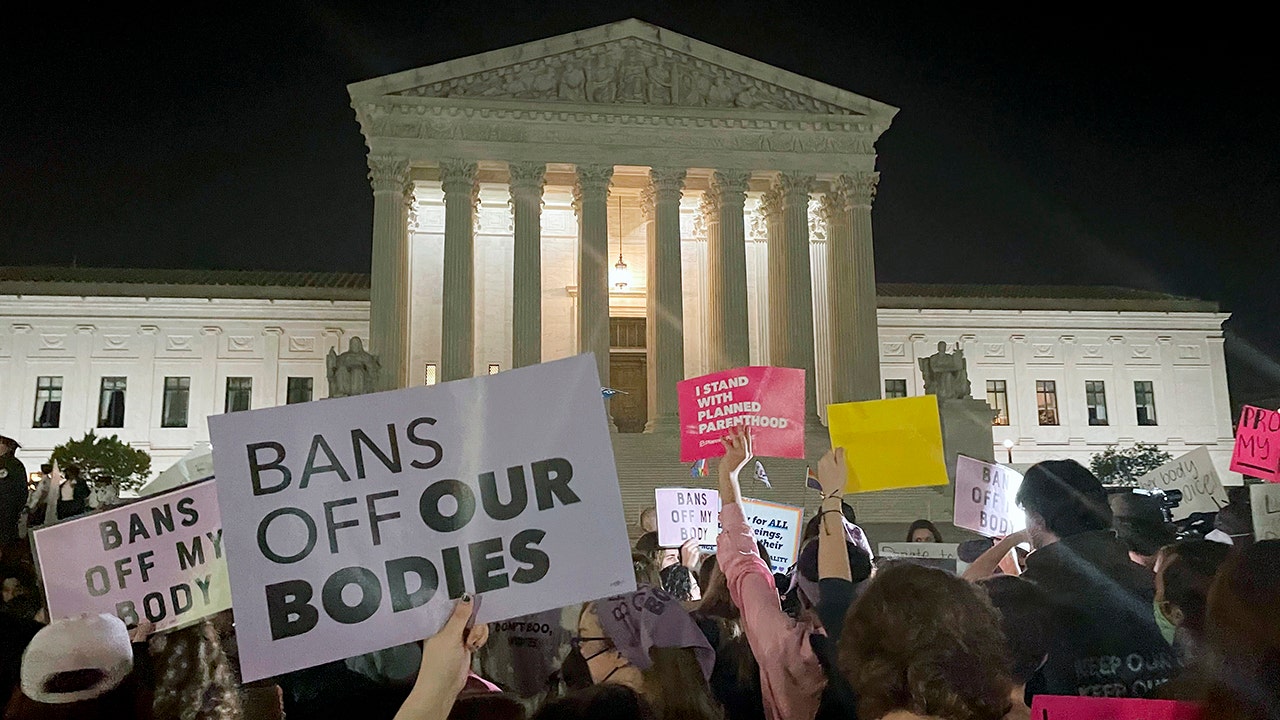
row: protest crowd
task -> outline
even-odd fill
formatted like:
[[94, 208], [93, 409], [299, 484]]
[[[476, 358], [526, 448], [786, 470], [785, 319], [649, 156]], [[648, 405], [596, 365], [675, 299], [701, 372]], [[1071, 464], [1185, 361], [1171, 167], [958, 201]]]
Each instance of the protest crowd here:
[[[42, 481], [29, 491], [16, 440], [0, 436], [0, 578], [0, 693], [3, 718], [152, 718], [167, 720], [274, 718], [627, 720], [810, 720], [817, 718], [988, 720], [1029, 718], [1036, 695], [1183, 700], [1203, 719], [1261, 720], [1280, 717], [1280, 540], [1255, 540], [1229, 507], [1218, 513], [1216, 540], [1179, 537], [1159, 521], [1126, 534], [1101, 481], [1075, 461], [1043, 461], [1027, 470], [1015, 497], [1027, 526], [1004, 537], [960, 545], [967, 566], [959, 574], [907, 558], [878, 557], [857, 521], [854, 498], [845, 496], [849, 460], [838, 446], [821, 458], [812, 487], [821, 496], [817, 511], [805, 524], [794, 566], [775, 573], [768, 548], [752, 533], [739, 478], [753, 466], [753, 428], [725, 432], [715, 477], [721, 502], [713, 553], [692, 539], [675, 548], [660, 545], [654, 509], [642, 512], [630, 560], [637, 590], [501, 622], [474, 623], [485, 596], [460, 593], [442, 629], [425, 639], [244, 683], [235, 618], [228, 609], [160, 633], [144, 615], [130, 626], [112, 614], [83, 614], [51, 621], [28, 536], [30, 530], [99, 511], [71, 469], [42, 468]], [[920, 519], [907, 531], [906, 542], [941, 543], [944, 535], [933, 523]]]

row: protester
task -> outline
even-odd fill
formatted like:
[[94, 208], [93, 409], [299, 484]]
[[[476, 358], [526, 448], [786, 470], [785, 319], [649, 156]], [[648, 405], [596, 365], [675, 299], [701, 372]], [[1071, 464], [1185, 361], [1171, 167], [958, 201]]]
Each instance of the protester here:
[[726, 578], [731, 598], [740, 611], [742, 629], [759, 664], [766, 717], [778, 720], [808, 720], [816, 715], [826, 682], [819, 662], [809, 642], [809, 635], [822, 631], [817, 616], [810, 612], [803, 613], [799, 619], [793, 619], [782, 610], [772, 573], [754, 551], [756, 542], [743, 512], [738, 475], [751, 458], [750, 436], [743, 428], [736, 428], [723, 441], [726, 450], [718, 467], [722, 529], [717, 541], [717, 560]]
[[88, 483], [84, 480], [80, 466], [70, 463], [64, 469], [54, 465], [42, 465], [41, 479], [29, 495], [26, 506], [29, 519], [28, 523], [30, 527], [46, 526], [84, 513], [89, 510], [89, 499], [92, 491]]
[[7, 546], [20, 541], [19, 522], [28, 495], [28, 479], [25, 467], [14, 454], [21, 446], [17, 441], [9, 437], [0, 435], [0, 553]]
[[1050, 644], [1051, 631], [1048, 599], [1035, 584], [1012, 575], [1001, 575], [979, 580], [977, 584], [984, 590], [1001, 617], [1001, 629], [1005, 637], [1011, 662], [1011, 675], [1014, 686], [1010, 699], [1012, 707], [1005, 720], [1029, 720], [1030, 708], [1026, 696], [1026, 685], [1046, 660]]
[[145, 643], [133, 644], [143, 638], [132, 637], [122, 621], [110, 614], [92, 615], [86, 614], [53, 622], [32, 637], [22, 656], [19, 685], [13, 689], [3, 716], [8, 720], [34, 720], [39, 718], [112, 719], [148, 719], [152, 717], [149, 663]]
[[717, 655], [709, 682], [715, 699], [723, 706], [726, 720], [754, 720], [765, 718], [759, 668], [742, 628], [740, 612], [730, 596], [727, 580], [717, 563], [714, 555], [703, 563], [703, 569], [711, 568], [704, 595], [694, 615], [695, 621]]
[[1201, 666], [1210, 672], [1206, 682], [1210, 686], [1204, 696], [1202, 720], [1274, 720], [1280, 712], [1280, 625], [1275, 616], [1280, 599], [1280, 540], [1262, 540], [1233, 555], [1220, 570], [1210, 589], [1206, 617], [1206, 641], [1214, 661]]
[[931, 521], [923, 519], [918, 519], [911, 524], [908, 531], [906, 539], [907, 542], [938, 543], [944, 542], [942, 535], [938, 529]]
[[1112, 533], [1112, 516], [1106, 493], [1098, 478], [1081, 465], [1071, 460], [1052, 460], [1035, 464], [1026, 473], [1015, 500], [1026, 511], [1027, 531], [1033, 549], [1022, 577], [1037, 584], [1049, 597], [1054, 635], [1047, 662], [1029, 686], [1031, 693], [1144, 697], [1176, 671], [1176, 660], [1169, 645], [1162, 639], [1153, 617], [1154, 573], [1130, 560], [1128, 550]]
[[659, 588], [643, 587], [634, 592], [587, 604], [582, 613], [572, 655], [577, 654], [588, 668], [592, 682], [599, 684], [609, 682], [626, 685], [642, 694], [653, 707], [658, 720], [717, 720], [723, 716], [712, 695], [708, 682], [715, 662], [715, 652], [681, 604]]
[[565, 697], [548, 703], [534, 716], [532, 720], [599, 720], [604, 717], [613, 720], [659, 720], [653, 709], [641, 695], [629, 686], [611, 683], [598, 685], [572, 693]]
[[1164, 637], [1174, 648], [1185, 670], [1156, 690], [1156, 696], [1164, 699], [1195, 700], [1203, 695], [1205, 674], [1198, 666], [1211, 659], [1203, 657], [1203, 648], [1206, 608], [1210, 587], [1218, 571], [1230, 554], [1230, 546], [1206, 540], [1186, 540], [1162, 548], [1157, 555], [1155, 585], [1155, 613], [1159, 626], [1171, 629]]
[[1160, 501], [1157, 497], [1136, 492], [1109, 494], [1108, 501], [1113, 513], [1113, 523], [1117, 537], [1126, 548], [1132, 561], [1154, 571], [1157, 554], [1161, 548], [1176, 541], [1176, 534], [1173, 527], [1165, 521]]
[[841, 666], [858, 698], [857, 713], [859, 720], [938, 718], [946, 720], [1001, 720], [1011, 708], [1010, 699], [1014, 686], [1009, 673], [1009, 660], [998, 614], [982, 590], [942, 570], [895, 561], [880, 571], [856, 602], [846, 620], [839, 644]]

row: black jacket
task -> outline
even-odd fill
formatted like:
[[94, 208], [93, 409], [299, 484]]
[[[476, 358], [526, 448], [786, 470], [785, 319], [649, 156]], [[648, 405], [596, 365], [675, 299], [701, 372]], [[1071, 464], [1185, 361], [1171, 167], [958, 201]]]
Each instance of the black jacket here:
[[1176, 655], [1160, 634], [1153, 616], [1154, 577], [1152, 572], [1130, 560], [1127, 551], [1109, 530], [1069, 536], [1028, 556], [1024, 578], [1037, 584], [1048, 593], [1052, 605], [1053, 639], [1047, 663], [1027, 687], [1032, 694], [1144, 697], [1176, 673], [1179, 667]]
[[7, 544], [18, 540], [18, 521], [27, 500], [28, 487], [25, 466], [11, 454], [0, 460], [0, 470], [5, 471], [5, 477], [0, 478], [0, 544]]

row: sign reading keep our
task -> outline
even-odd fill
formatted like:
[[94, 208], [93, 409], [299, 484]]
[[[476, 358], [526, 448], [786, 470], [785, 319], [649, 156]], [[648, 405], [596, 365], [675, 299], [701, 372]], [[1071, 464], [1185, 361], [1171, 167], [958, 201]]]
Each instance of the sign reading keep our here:
[[494, 375], [424, 387], [209, 417], [222, 512], [244, 680], [249, 681], [417, 640], [436, 633], [464, 592], [480, 596], [477, 622], [496, 621], [630, 591], [635, 586], [620, 494], [595, 361], [589, 354]]

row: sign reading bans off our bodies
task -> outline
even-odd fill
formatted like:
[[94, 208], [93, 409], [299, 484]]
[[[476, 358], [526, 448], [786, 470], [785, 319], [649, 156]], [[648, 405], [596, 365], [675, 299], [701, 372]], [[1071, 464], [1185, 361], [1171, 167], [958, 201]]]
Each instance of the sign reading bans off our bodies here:
[[584, 355], [490, 376], [425, 387], [215, 416], [209, 419], [227, 552], [232, 555], [231, 582], [244, 680], [249, 681], [428, 637], [439, 630], [460, 595], [479, 595], [478, 623], [500, 620], [634, 590], [622, 505], [594, 357]]
[[688, 462], [722, 456], [724, 452], [721, 440], [730, 429], [741, 426], [749, 428], [752, 434], [754, 454], [765, 457], [804, 458], [804, 371], [799, 369], [754, 366], [719, 372], [677, 383], [678, 407], [681, 429], [681, 462]]
[[214, 483], [211, 479], [124, 506], [37, 530], [33, 539], [44, 582], [50, 616], [53, 620], [85, 613], [112, 613], [131, 626], [143, 621], [153, 622], [156, 632], [184, 625], [231, 607], [226, 560]]

